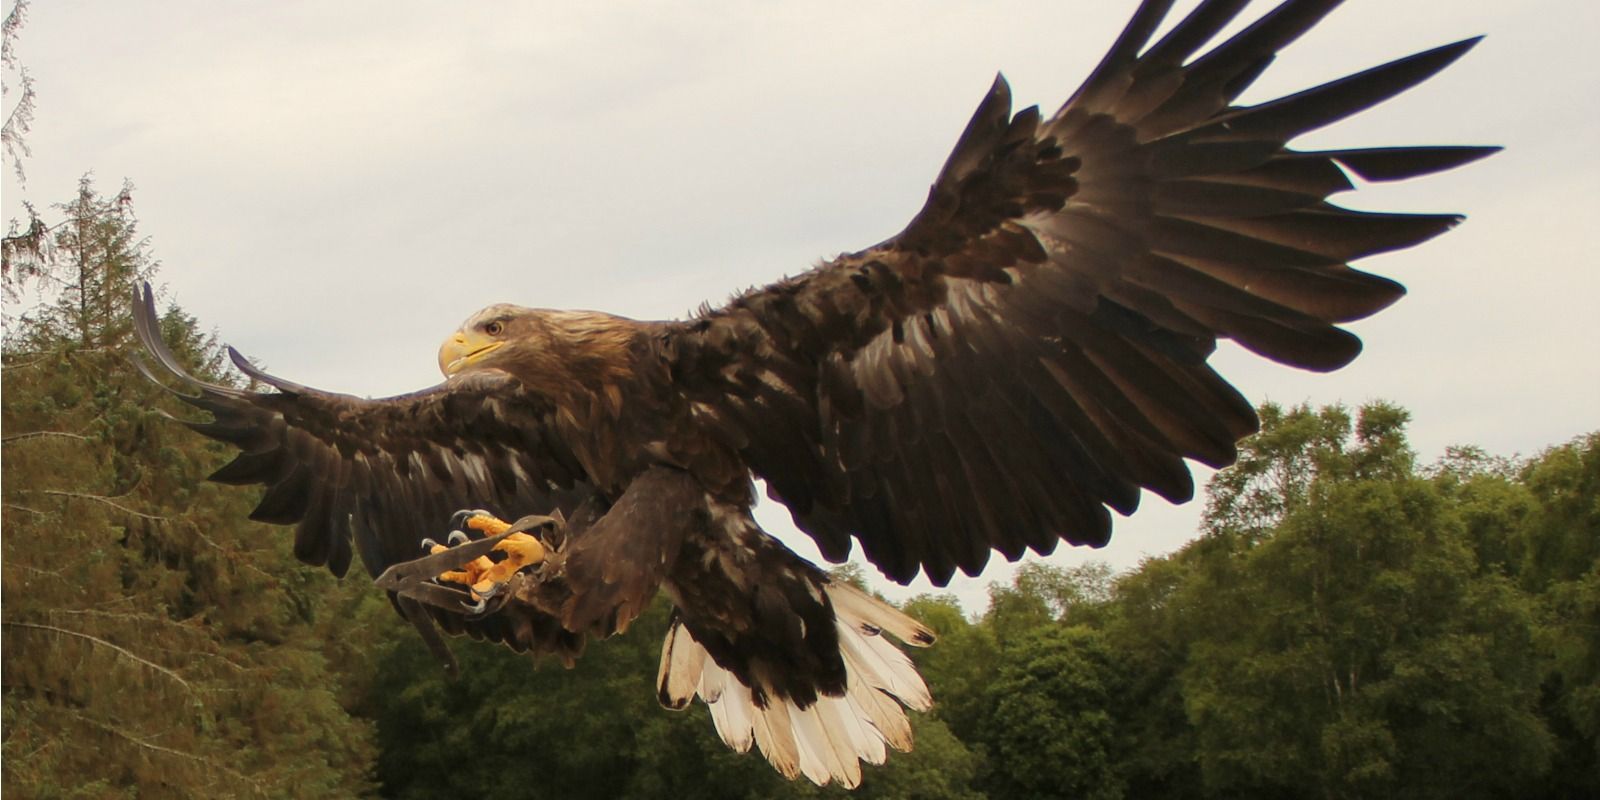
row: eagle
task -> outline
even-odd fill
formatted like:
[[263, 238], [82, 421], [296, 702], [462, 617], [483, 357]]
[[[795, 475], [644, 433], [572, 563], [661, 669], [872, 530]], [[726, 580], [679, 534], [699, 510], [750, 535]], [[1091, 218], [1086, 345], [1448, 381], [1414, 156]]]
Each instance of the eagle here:
[[1466, 145], [1296, 151], [1289, 140], [1391, 98], [1450, 65], [1478, 40], [1451, 43], [1265, 103], [1235, 103], [1281, 51], [1340, 4], [1335, 0], [1286, 0], [1226, 39], [1220, 36], [1249, 0], [1205, 0], [1158, 37], [1172, 0], [1144, 0], [1089, 77], [1054, 114], [1012, 109], [1008, 84], [997, 76], [936, 177], [921, 211], [895, 236], [677, 321], [640, 321], [605, 313], [493, 305], [467, 318], [438, 351], [443, 383], [409, 394], [372, 400], [310, 388], [263, 372], [229, 348], [252, 389], [192, 378], [161, 340], [149, 286], [135, 298], [136, 329], [151, 359], [140, 367], [211, 418], [182, 424], [241, 451], [210, 480], [266, 488], [250, 519], [293, 527], [295, 556], [343, 577], [355, 556], [437, 651], [441, 631], [573, 661], [589, 639], [622, 632], [659, 591], [673, 604], [657, 677], [660, 702], [671, 709], [705, 701], [721, 739], [741, 753], [755, 745], [782, 775], [856, 786], [866, 764], [913, 745], [906, 709], [928, 710], [931, 694], [901, 645], [931, 645], [931, 631], [894, 607], [794, 554], [752, 518], [758, 478], [829, 561], [860, 552], [890, 580], [945, 585], [957, 571], [977, 576], [992, 555], [1050, 554], [1059, 543], [1104, 546], [1115, 513], [1133, 514], [1144, 490], [1181, 504], [1196, 490], [1186, 460], [1223, 468], [1258, 424], [1252, 405], [1207, 363], [1220, 338], [1297, 369], [1332, 371], [1356, 358], [1362, 343], [1339, 325], [1374, 314], [1403, 296], [1401, 284], [1348, 266], [1366, 256], [1413, 246], [1454, 227], [1460, 216], [1346, 210], [1327, 199], [1356, 185], [1412, 178], [1464, 165], [1499, 149]]

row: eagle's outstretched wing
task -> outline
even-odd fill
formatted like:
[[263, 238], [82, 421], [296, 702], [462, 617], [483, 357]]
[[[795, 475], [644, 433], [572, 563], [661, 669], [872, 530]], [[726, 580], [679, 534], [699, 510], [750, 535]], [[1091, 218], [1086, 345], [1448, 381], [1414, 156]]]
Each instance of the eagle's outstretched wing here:
[[[230, 348], [236, 367], [273, 390], [260, 392], [204, 382], [188, 374], [161, 339], [152, 292], [147, 285], [134, 304], [135, 331], [161, 368], [194, 394], [177, 393], [182, 400], [213, 415], [210, 422], [181, 421], [197, 432], [240, 448], [239, 456], [209, 477], [216, 482], [267, 487], [250, 519], [295, 527], [294, 553], [301, 560], [343, 576], [351, 563], [353, 543], [373, 577], [389, 566], [418, 557], [423, 537], [442, 538], [453, 511], [480, 507], [509, 518], [559, 509], [569, 516], [594, 493], [581, 466], [564, 443], [551, 432], [549, 403], [520, 389], [513, 378], [496, 371], [470, 372], [427, 390], [390, 398], [366, 399], [312, 389], [263, 373]], [[495, 615], [474, 621], [435, 610], [434, 616], [448, 632], [505, 642], [516, 649], [553, 649], [571, 658], [583, 641], [551, 620], [522, 615]], [[154, 381], [162, 382], [142, 361], [136, 361]]]
[[1400, 284], [1347, 267], [1353, 259], [1417, 244], [1454, 226], [1457, 216], [1367, 213], [1338, 208], [1325, 198], [1353, 187], [1346, 171], [1371, 181], [1399, 180], [1451, 168], [1495, 151], [1485, 147], [1423, 147], [1307, 152], [1287, 149], [1289, 139], [1380, 102], [1431, 76], [1470, 49], [1476, 39], [1447, 45], [1271, 102], [1241, 108], [1232, 102], [1286, 46], [1338, 4], [1333, 0], [1288, 0], [1235, 36], [1201, 54], [1200, 50], [1248, 4], [1243, 0], [1208, 0], [1148, 47], [1171, 0], [1147, 0], [1084, 85], [1051, 117], [1030, 108], [1011, 115], [1008, 86], [997, 78], [932, 187], [927, 204], [901, 234], [881, 244], [744, 296], [679, 326], [666, 340], [676, 379], [693, 397], [700, 423], [742, 454], [829, 558], [843, 559], [856, 535], [867, 557], [894, 579], [907, 582], [921, 569], [941, 585], [958, 569], [976, 575], [994, 547], [1013, 560], [1029, 548], [1047, 554], [1059, 539], [1098, 546], [1108, 540], [1111, 508], [1129, 514], [1144, 487], [1176, 502], [1194, 494], [1184, 457], [1221, 467], [1235, 459], [1235, 443], [1257, 425], [1252, 406], [1205, 362], [1222, 336], [1281, 363], [1317, 370], [1337, 369], [1358, 355], [1360, 340], [1336, 325], [1376, 313], [1404, 294]]

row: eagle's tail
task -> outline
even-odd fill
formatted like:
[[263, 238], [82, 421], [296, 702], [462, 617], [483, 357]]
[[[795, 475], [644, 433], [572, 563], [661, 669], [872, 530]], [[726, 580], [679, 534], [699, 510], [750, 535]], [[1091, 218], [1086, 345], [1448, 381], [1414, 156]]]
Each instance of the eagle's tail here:
[[791, 779], [803, 775], [820, 786], [835, 781], [850, 789], [861, 782], [860, 762], [882, 764], [890, 747], [906, 752], [912, 748], [912, 731], [902, 706], [926, 712], [933, 704], [926, 685], [909, 657], [885, 637], [886, 633], [916, 647], [931, 644], [934, 636], [927, 628], [895, 608], [850, 585], [835, 580], [825, 588], [835, 614], [840, 650], [846, 670], [846, 690], [840, 695], [819, 694], [816, 702], [804, 705], [770, 691], [755, 693], [732, 673], [717, 665], [681, 622], [674, 622], [664, 642], [658, 681], [659, 697], [668, 708], [683, 708], [697, 695], [707, 703], [719, 735], [734, 751], [747, 752], [753, 742], [780, 773]]

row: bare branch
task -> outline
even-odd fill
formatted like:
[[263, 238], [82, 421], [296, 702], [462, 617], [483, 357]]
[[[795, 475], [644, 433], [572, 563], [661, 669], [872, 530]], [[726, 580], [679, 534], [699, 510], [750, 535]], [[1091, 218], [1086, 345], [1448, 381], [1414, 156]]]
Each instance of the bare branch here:
[[30, 361], [5, 364], [4, 369], [12, 370], [16, 369], [27, 368], [54, 360], [50, 357], [40, 357]]
[[4, 503], [4, 508], [8, 508], [30, 513], [39, 516], [48, 516], [48, 513], [37, 509], [13, 503]]
[[[86, 500], [102, 503], [123, 512], [148, 520], [166, 523], [181, 522], [205, 544], [228, 558], [233, 563], [253, 572], [268, 582], [276, 584], [277, 578], [253, 564], [249, 559], [234, 559], [237, 551], [218, 543], [208, 535], [202, 527], [193, 521], [141, 512], [119, 503], [113, 498], [93, 494], [56, 490], [37, 490], [37, 493], [52, 496]], [[39, 516], [47, 516], [46, 512], [7, 502], [4, 506], [32, 513]]]
[[58, 578], [62, 578], [65, 573], [61, 570], [47, 570], [23, 564], [15, 564], [16, 567], [25, 571], [38, 575]]
[[199, 701], [194, 689], [191, 685], [174, 671], [143, 658], [124, 648], [101, 638], [80, 632], [49, 625], [11, 621], [0, 621], [0, 626], [44, 631], [66, 636], [79, 638], [110, 649], [123, 656], [168, 677], [179, 684]]
[[72, 358], [90, 354], [99, 354], [106, 353], [120, 356], [125, 353], [125, 348], [118, 346], [95, 346], [93, 347], [73, 347], [69, 349], [63, 348], [51, 351], [43, 352], [36, 351], [11, 353], [7, 354], [9, 358], [35, 358], [35, 361], [6, 363], [5, 368], [9, 370], [42, 362], [58, 361], [64, 358]]
[[[256, 673], [269, 673], [273, 669], [269, 667], [253, 667], [238, 663], [221, 653], [202, 650], [166, 648], [156, 648], [162, 652], [168, 653], [185, 658], [207, 658], [219, 661], [236, 672], [241, 674]], [[240, 688], [208, 687], [206, 691], [211, 694], [228, 693], [238, 693], [246, 690]]]
[[71, 710], [70, 715], [82, 722], [117, 736], [137, 746], [159, 753], [192, 761], [227, 774], [253, 787], [258, 795], [266, 795], [265, 790], [260, 783], [241, 773], [211, 759], [191, 753], [157, 744], [123, 729], [89, 717]]
[[201, 632], [195, 630], [193, 626], [172, 619], [163, 615], [144, 613], [114, 612], [95, 609], [65, 609], [58, 608], [45, 610], [48, 616], [63, 615], [78, 615], [91, 616], [130, 621], [137, 623], [156, 623], [168, 626], [179, 628], [188, 632]]
[[58, 431], [37, 431], [7, 436], [0, 438], [0, 445], [46, 437], [62, 437], [85, 441], [93, 441], [92, 437], [74, 433]]
[[47, 495], [94, 501], [107, 505], [124, 512], [144, 519], [163, 522], [172, 521], [170, 517], [148, 514], [125, 506], [108, 497], [84, 493], [55, 490], [40, 490], [39, 493]]

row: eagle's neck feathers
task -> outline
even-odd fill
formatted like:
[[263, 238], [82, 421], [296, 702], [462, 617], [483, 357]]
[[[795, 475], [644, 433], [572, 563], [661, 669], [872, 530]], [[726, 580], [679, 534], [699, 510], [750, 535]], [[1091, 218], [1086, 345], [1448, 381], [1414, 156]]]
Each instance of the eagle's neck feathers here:
[[541, 310], [529, 316], [526, 334], [507, 346], [495, 366], [510, 373], [529, 390], [550, 399], [560, 412], [578, 422], [592, 422], [621, 415], [626, 386], [637, 374], [637, 342], [642, 332], [639, 322], [599, 312]]

